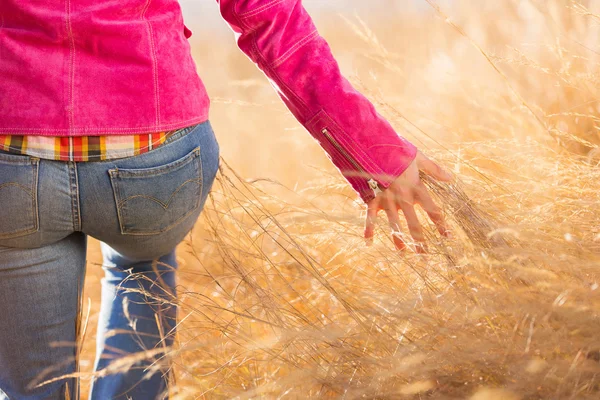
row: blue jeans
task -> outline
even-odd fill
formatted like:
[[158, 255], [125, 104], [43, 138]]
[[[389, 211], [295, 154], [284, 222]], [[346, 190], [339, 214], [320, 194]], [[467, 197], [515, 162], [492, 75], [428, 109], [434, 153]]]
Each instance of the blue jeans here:
[[[218, 168], [219, 150], [210, 123], [205, 123], [179, 131], [159, 148], [138, 156], [99, 162], [59, 162], [0, 152], [0, 400], [53, 399], [76, 398], [78, 386], [75, 378], [58, 378], [76, 372], [78, 318], [86, 261], [86, 239], [88, 235], [101, 241], [105, 277], [102, 281], [102, 296], [97, 338], [96, 378], [91, 389], [91, 398], [97, 400], [122, 399], [146, 400], [167, 398], [168, 377], [164, 363], [155, 363], [172, 342], [176, 320], [175, 291], [176, 267], [175, 248], [192, 228], [202, 210]], [[126, 370], [104, 377], [102, 371], [115, 360], [125, 362]], [[143, 352], [145, 356], [137, 361], [130, 355]]]

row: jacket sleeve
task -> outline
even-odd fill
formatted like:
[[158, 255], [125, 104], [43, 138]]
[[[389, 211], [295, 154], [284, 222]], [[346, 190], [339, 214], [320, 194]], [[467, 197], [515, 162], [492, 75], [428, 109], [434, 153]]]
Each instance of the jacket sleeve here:
[[234, 31], [240, 48], [268, 77], [280, 96], [298, 120], [320, 144], [333, 162], [365, 202], [374, 198], [378, 190], [387, 188], [408, 166], [416, 156], [416, 147], [396, 133], [389, 123], [378, 114], [372, 104], [343, 77], [327, 43], [319, 34], [312, 20], [302, 5], [302, 0], [217, 0], [222, 15]]

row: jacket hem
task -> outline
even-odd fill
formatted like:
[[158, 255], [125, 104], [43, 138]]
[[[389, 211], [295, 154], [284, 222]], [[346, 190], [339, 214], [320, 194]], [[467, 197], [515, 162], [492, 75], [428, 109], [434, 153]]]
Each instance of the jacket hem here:
[[126, 127], [92, 128], [60, 128], [56, 129], [40, 128], [20, 128], [0, 127], [0, 133], [4, 135], [45, 136], [70, 137], [87, 136], [120, 135], [129, 135], [162, 132], [180, 129], [193, 125], [200, 124], [208, 121], [208, 112], [200, 116], [167, 124], [153, 125], [141, 127]]

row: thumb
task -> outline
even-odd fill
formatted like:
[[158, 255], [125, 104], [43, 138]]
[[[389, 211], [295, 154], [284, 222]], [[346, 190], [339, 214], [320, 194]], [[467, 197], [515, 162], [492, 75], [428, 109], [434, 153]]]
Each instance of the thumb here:
[[436, 163], [429, 159], [429, 158], [419, 151], [417, 155], [417, 164], [420, 170], [424, 172], [428, 175], [439, 181], [448, 182], [453, 179], [452, 175], [447, 171]]

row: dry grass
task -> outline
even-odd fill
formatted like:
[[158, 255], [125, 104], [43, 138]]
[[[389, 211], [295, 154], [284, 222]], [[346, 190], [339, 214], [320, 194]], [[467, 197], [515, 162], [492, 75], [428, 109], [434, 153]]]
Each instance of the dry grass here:
[[598, 192], [600, 188], [600, 85], [600, 1], [505, 0], [498, 2], [453, 2], [453, 6], [433, 4], [429, 11], [369, 16], [319, 24], [355, 81], [402, 134], [454, 172], [460, 181], [450, 186], [428, 182], [447, 215], [455, 235], [450, 240], [440, 238], [427, 223], [431, 252], [428, 256], [395, 252], [383, 219], [373, 246], [367, 248], [361, 238], [364, 209], [310, 138], [298, 128], [251, 66], [228, 47], [216, 56], [231, 60], [225, 69], [201, 71], [215, 100], [212, 118], [227, 159], [203, 217], [180, 252], [180, 320], [177, 346], [166, 353], [176, 372], [172, 398], [276, 398], [589, 399], [599, 397], [600, 324], [599, 311], [600, 214]]

